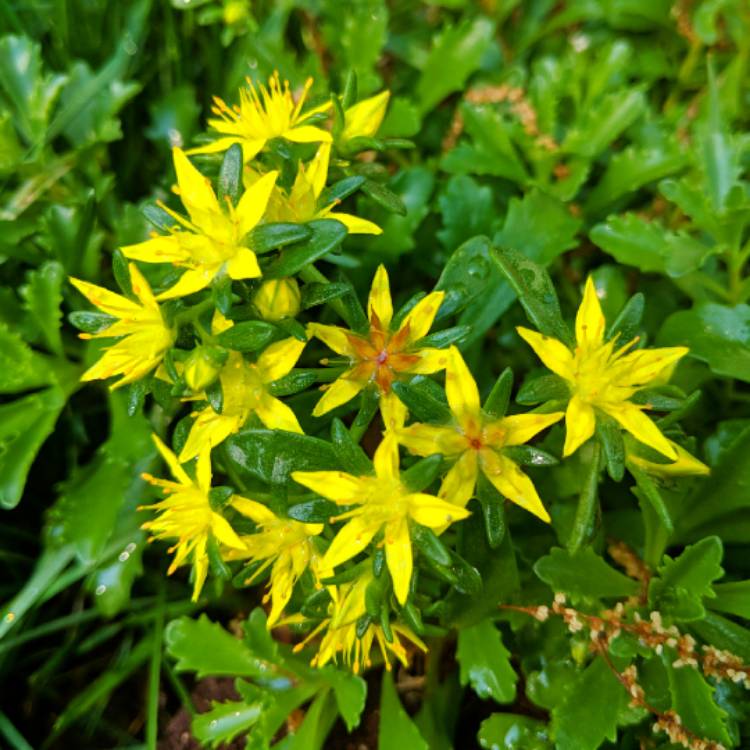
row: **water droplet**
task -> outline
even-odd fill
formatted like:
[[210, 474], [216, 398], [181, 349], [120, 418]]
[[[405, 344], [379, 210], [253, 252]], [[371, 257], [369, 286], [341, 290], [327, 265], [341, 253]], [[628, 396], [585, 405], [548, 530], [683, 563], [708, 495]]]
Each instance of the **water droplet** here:
[[132, 542], [127, 545], [125, 549], [128, 553], [132, 553], [136, 548], [136, 544]]
[[4, 620], [9, 623], [13, 622], [15, 619], [15, 613], [11, 612], [8, 612], [5, 616]]
[[257, 69], [258, 67], [258, 63], [257, 59], [251, 58], [248, 62], [248, 67], [253, 70]]
[[135, 55], [138, 50], [138, 46], [132, 36], [132, 35], [126, 33], [125, 37], [123, 41], [123, 49], [127, 54], [131, 56]]
[[106, 592], [107, 588], [105, 585], [101, 584], [95, 589], [95, 594], [96, 596], [100, 596], [104, 594]]
[[487, 261], [482, 256], [478, 256], [469, 261], [467, 268], [467, 273], [472, 277], [476, 278], [485, 277], [488, 273], [489, 269]]
[[130, 555], [127, 551], [123, 551], [118, 557], [118, 560], [123, 563], [127, 561], [129, 559]]

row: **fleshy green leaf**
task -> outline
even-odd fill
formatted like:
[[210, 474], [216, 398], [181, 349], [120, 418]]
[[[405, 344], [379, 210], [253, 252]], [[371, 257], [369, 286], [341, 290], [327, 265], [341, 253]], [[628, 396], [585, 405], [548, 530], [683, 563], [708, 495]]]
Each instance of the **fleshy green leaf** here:
[[499, 703], [511, 703], [515, 700], [517, 676], [509, 661], [510, 654], [503, 644], [501, 634], [489, 619], [485, 619], [475, 625], [459, 630], [456, 657], [460, 666], [460, 679], [462, 684], [470, 684], [479, 697], [483, 699], [491, 698]]
[[408, 715], [402, 706], [393, 683], [393, 679], [389, 671], [383, 670], [381, 686], [380, 715], [378, 738], [378, 750], [391, 750], [395, 748], [408, 748], [412, 750], [428, 750], [428, 745], [422, 737], [417, 727]]

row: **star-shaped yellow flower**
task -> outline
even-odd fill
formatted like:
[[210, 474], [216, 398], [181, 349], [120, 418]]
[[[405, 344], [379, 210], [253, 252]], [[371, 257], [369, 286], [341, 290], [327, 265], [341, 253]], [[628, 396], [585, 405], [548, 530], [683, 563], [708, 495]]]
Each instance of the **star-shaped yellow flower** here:
[[175, 455], [155, 434], [153, 440], [176, 481], [164, 480], [145, 473], [142, 477], [153, 485], [161, 487], [166, 497], [158, 502], [140, 508], [156, 510], [159, 515], [141, 526], [150, 532], [152, 540], [159, 539], [176, 540], [169, 552], [176, 552], [168, 571], [170, 575], [191, 557], [193, 568], [193, 601], [197, 601], [206, 578], [209, 564], [207, 547], [211, 536], [227, 547], [239, 550], [244, 549], [244, 544], [223, 516], [212, 509], [209, 496], [212, 476], [209, 445], [198, 456], [195, 481], [186, 473]]
[[570, 398], [565, 416], [566, 436], [563, 455], [569, 456], [594, 434], [597, 410], [609, 415], [638, 440], [673, 460], [678, 458], [676, 450], [650, 418], [644, 412], [648, 407], [629, 400], [637, 391], [669, 374], [675, 363], [689, 351], [686, 347], [676, 347], [632, 350], [638, 342], [637, 338], [617, 348], [617, 337], [605, 342], [605, 320], [593, 280], [590, 276], [586, 283], [584, 296], [575, 321], [576, 345], [573, 351], [560, 341], [522, 327], [517, 328], [519, 334], [533, 349], [546, 366], [565, 381], [570, 391]]
[[257, 88], [248, 77], [247, 87], [240, 90], [240, 106], [229, 107], [222, 99], [215, 97], [212, 111], [220, 119], [209, 119], [207, 124], [223, 136], [210, 144], [190, 150], [189, 154], [204, 154], [224, 151], [237, 142], [242, 146], [244, 162], [249, 161], [258, 154], [269, 140], [280, 138], [299, 143], [331, 142], [331, 134], [309, 122], [313, 116], [327, 111], [332, 106], [329, 101], [302, 114], [302, 107], [313, 82], [313, 78], [308, 78], [299, 97], [295, 103], [288, 81], [281, 83], [278, 72], [274, 72], [267, 87], [261, 83]]
[[320, 207], [319, 200], [326, 184], [331, 150], [331, 143], [324, 143], [319, 148], [314, 157], [306, 166], [300, 163], [296, 177], [291, 190], [287, 193], [277, 186], [269, 200], [268, 221], [303, 223], [315, 219], [334, 219], [345, 225], [350, 234], [382, 234], [382, 229], [372, 222], [351, 214], [334, 211], [336, 202]]
[[470, 514], [465, 510], [429, 494], [411, 492], [400, 479], [398, 444], [393, 433], [387, 433], [374, 455], [375, 476], [354, 476], [340, 471], [292, 472], [293, 479], [323, 497], [343, 506], [359, 506], [331, 520], [349, 520], [332, 542], [323, 559], [324, 567], [334, 568], [363, 551], [379, 531], [383, 530], [386, 561], [393, 583], [395, 596], [402, 605], [407, 601], [413, 566], [410, 525], [414, 521], [430, 528], [444, 528], [452, 522], [465, 518]]
[[219, 376], [223, 395], [222, 412], [218, 413], [209, 405], [197, 413], [187, 440], [180, 454], [180, 460], [184, 462], [197, 455], [207, 446], [214, 447], [239, 430], [253, 412], [268, 429], [277, 429], [300, 433], [302, 430], [292, 409], [270, 393], [268, 385], [291, 372], [306, 344], [292, 337], [274, 343], [267, 347], [254, 363], [248, 362], [239, 352], [231, 352]]
[[657, 462], [642, 455], [643, 451], [639, 451], [637, 446], [626, 445], [626, 458], [627, 464], [654, 476], [667, 479], [668, 478], [683, 476], [706, 476], [710, 474], [710, 468], [674, 441], [668, 440], [677, 455], [677, 460], [669, 462]]
[[502, 495], [546, 522], [551, 521], [529, 477], [503, 452], [504, 448], [524, 444], [542, 430], [557, 422], [564, 416], [562, 412], [546, 414], [523, 414], [501, 417], [490, 417], [482, 411], [477, 385], [457, 348], [451, 346], [446, 371], [446, 394], [454, 419], [453, 424], [438, 426], [418, 423], [396, 430], [397, 439], [412, 453], [423, 457], [438, 453], [456, 461], [443, 480], [438, 496], [463, 508], [473, 495], [480, 470]]
[[320, 632], [325, 630], [316, 655], [311, 661], [312, 666], [322, 667], [331, 661], [337, 662], [340, 654], [344, 664], [350, 667], [356, 675], [372, 665], [370, 656], [373, 644], [378, 643], [385, 667], [390, 671], [392, 654], [404, 667], [408, 666], [408, 655], [404, 642], [409, 642], [423, 651], [427, 651], [426, 645], [407, 627], [399, 623], [390, 623], [391, 638], [387, 638], [381, 625], [374, 622], [370, 623], [364, 633], [358, 636], [358, 623], [366, 613], [365, 597], [367, 588], [373, 580], [373, 572], [367, 571], [354, 580], [333, 590], [334, 597], [329, 609], [330, 617], [325, 618], [303, 641], [295, 646], [295, 651], [299, 651]]
[[344, 114], [344, 128], [342, 134], [343, 141], [347, 141], [357, 137], [371, 137], [376, 134], [384, 118], [391, 92], [386, 90], [376, 95], [356, 103], [348, 108]]
[[375, 275], [368, 301], [369, 332], [364, 336], [336, 326], [313, 323], [308, 324], [309, 333], [323, 341], [330, 349], [350, 359], [350, 367], [328, 388], [313, 410], [313, 416], [320, 416], [348, 401], [370, 384], [375, 384], [381, 395], [381, 401], [393, 405], [401, 402], [392, 397], [391, 384], [402, 375], [434, 373], [444, 368], [447, 362], [447, 351], [435, 348], [419, 348], [419, 341], [428, 333], [444, 297], [444, 292], [433, 292], [418, 302], [406, 316], [396, 331], [391, 330], [393, 309], [387, 272], [381, 264]]
[[322, 577], [319, 557], [311, 539], [320, 534], [324, 528], [323, 524], [302, 523], [295, 520], [278, 517], [265, 505], [243, 497], [233, 497], [232, 506], [256, 523], [260, 529], [255, 533], [241, 536], [245, 550], [228, 550], [223, 558], [227, 560], [247, 559], [263, 563], [244, 584], [249, 584], [271, 566], [269, 590], [263, 600], [265, 604], [269, 599], [273, 602], [268, 619], [268, 628], [272, 627], [278, 620], [290, 598], [295, 584], [308, 567], [312, 566], [317, 578]]
[[115, 389], [144, 377], [161, 363], [163, 356], [175, 340], [175, 333], [165, 322], [158, 304], [147, 281], [134, 264], [129, 264], [130, 285], [139, 302], [134, 301], [88, 282], [74, 278], [70, 279], [71, 283], [93, 304], [104, 312], [117, 318], [114, 323], [96, 334], [78, 334], [85, 339], [122, 337], [120, 341], [107, 348], [101, 359], [84, 373], [81, 379], [85, 381], [108, 378], [115, 375], [123, 375], [111, 388]]
[[209, 181], [191, 163], [183, 151], [175, 147], [173, 154], [179, 195], [189, 215], [189, 220], [161, 204], [161, 208], [176, 220], [177, 224], [168, 235], [155, 235], [147, 241], [121, 248], [126, 257], [151, 263], [168, 263], [188, 269], [173, 287], [159, 295], [160, 300], [184, 296], [206, 288], [215, 277], [225, 272], [231, 279], [246, 279], [259, 277], [261, 273], [255, 253], [243, 244], [245, 236], [256, 226], [263, 216], [278, 174], [274, 171], [265, 175], [243, 194], [236, 207], [228, 200], [221, 206]]

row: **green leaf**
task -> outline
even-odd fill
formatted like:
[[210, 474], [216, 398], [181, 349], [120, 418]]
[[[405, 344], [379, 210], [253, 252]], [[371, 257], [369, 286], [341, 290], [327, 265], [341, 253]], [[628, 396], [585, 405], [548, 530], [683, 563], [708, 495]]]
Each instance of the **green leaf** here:
[[701, 241], [683, 232], [677, 233], [667, 230], [654, 221], [648, 221], [634, 214], [610, 217], [605, 223], [596, 225], [591, 231], [590, 237], [593, 242], [622, 263], [634, 266], [643, 271], [665, 273], [674, 278], [678, 278], [701, 267], [707, 258], [718, 251], [718, 247], [705, 244]]
[[323, 219], [309, 222], [306, 226], [312, 230], [312, 235], [308, 240], [284, 249], [278, 258], [270, 264], [263, 274], [265, 278], [282, 278], [296, 274], [304, 267], [332, 252], [338, 247], [347, 235], [347, 228], [339, 222], [331, 219]]
[[61, 264], [55, 261], [48, 261], [35, 270], [30, 272], [27, 277], [28, 281], [26, 285], [21, 288], [21, 295], [24, 300], [26, 308], [36, 323], [49, 350], [58, 355], [62, 355], [62, 341], [60, 332], [62, 293], [62, 286], [65, 279], [65, 272]]
[[641, 116], [646, 108], [646, 100], [643, 92], [635, 89], [614, 92], [608, 94], [594, 106], [587, 108], [579, 123], [569, 131], [562, 146], [565, 151], [592, 158], [599, 154], [627, 128]]
[[304, 523], [328, 523], [330, 518], [339, 514], [339, 507], [334, 503], [322, 498], [317, 498], [312, 500], [301, 503], [297, 503], [289, 506], [287, 512], [289, 517]]
[[415, 523], [411, 526], [411, 535], [414, 545], [430, 560], [440, 566], [450, 566], [452, 559], [449, 551], [432, 530], [419, 524]]
[[7, 508], [14, 508], [21, 498], [29, 471], [39, 449], [54, 429], [58, 417], [66, 402], [65, 392], [59, 387], [52, 387], [0, 405], [0, 506]]
[[409, 409], [419, 421], [443, 424], [448, 423], [452, 418], [451, 413], [443, 392], [432, 380], [424, 376], [416, 376], [409, 382], [395, 382], [392, 388], [399, 398]]
[[11, 394], [34, 389], [54, 382], [54, 373], [45, 357], [36, 353], [21, 339], [19, 335], [0, 322], [0, 394]]
[[690, 624], [690, 628], [700, 639], [720, 649], [726, 650], [736, 655], [746, 663], [750, 662], [750, 630], [728, 619], [709, 611], [705, 617]]
[[378, 750], [392, 750], [396, 748], [409, 748], [409, 750], [428, 750], [428, 746], [414, 723], [403, 708], [397, 694], [391, 674], [388, 670], [383, 670], [382, 674], [378, 742]]
[[462, 89], [466, 80], [479, 66], [482, 57], [492, 41], [495, 25], [487, 18], [479, 17], [472, 20], [467, 20], [454, 27], [449, 27], [438, 36], [423, 66], [416, 90], [421, 112], [426, 113], [451, 93]]
[[354, 441], [349, 430], [340, 419], [336, 418], [331, 422], [331, 436], [334, 452], [344, 470], [356, 476], [365, 476], [373, 473], [373, 465], [371, 460], [360, 446]]
[[217, 196], [221, 205], [224, 205], [224, 200], [229, 199], [234, 206], [239, 200], [242, 183], [243, 159], [242, 148], [239, 144], [235, 143], [225, 152], [219, 172], [217, 188]]
[[262, 659], [258, 658], [247, 648], [243, 642], [233, 636], [218, 624], [211, 622], [204, 613], [197, 620], [184, 616], [169, 622], [165, 631], [166, 650], [176, 662], [176, 670], [195, 672], [198, 679], [208, 676], [220, 676], [266, 678], [272, 677], [275, 666]]
[[482, 408], [488, 415], [498, 418], [506, 414], [510, 400], [513, 383], [513, 371], [507, 366], [497, 379], [490, 393], [486, 399]]
[[492, 189], [488, 186], [482, 186], [468, 175], [458, 175], [451, 178], [437, 199], [444, 227], [436, 233], [438, 238], [447, 249], [451, 250], [475, 236], [491, 234], [496, 220]]
[[443, 458], [441, 454], [436, 454], [420, 459], [407, 469], [401, 473], [403, 484], [408, 488], [410, 492], [423, 492], [433, 483], [440, 473], [440, 470], [442, 466]]
[[351, 291], [351, 285], [345, 282], [317, 283], [313, 282], [304, 285], [302, 290], [301, 301], [302, 309], [307, 309], [337, 299]]
[[713, 586], [715, 597], [706, 602], [706, 606], [715, 611], [731, 614], [750, 620], [750, 580], [717, 584]]
[[628, 705], [628, 694], [602, 658], [595, 658], [570, 687], [563, 701], [552, 710], [552, 727], [556, 750], [597, 750], [605, 740], [616, 741], [617, 733], [618, 714]]
[[41, 46], [26, 37], [8, 35], [0, 39], [0, 88], [12, 107], [17, 127], [28, 145], [32, 145], [44, 135], [54, 102], [66, 80], [66, 76], [54, 74], [43, 75], [42, 66]]
[[216, 748], [223, 743], [230, 742], [241, 733], [245, 732], [258, 723], [262, 717], [264, 706], [262, 701], [248, 704], [243, 701], [228, 701], [223, 703], [213, 702], [210, 710], [194, 716], [191, 726], [194, 737], [207, 747]]
[[477, 483], [477, 498], [481, 506], [488, 544], [493, 550], [501, 544], [506, 532], [505, 501], [503, 497], [486, 477], [483, 472], [479, 472]]
[[666, 555], [658, 570], [658, 576], [651, 579], [649, 587], [649, 604], [654, 609], [659, 609], [662, 613], [682, 621], [699, 619], [705, 615], [704, 597], [713, 598], [712, 582], [722, 577], [724, 572], [720, 564], [723, 556], [723, 547], [720, 539], [713, 535], [685, 548], [679, 556], [673, 559]]
[[338, 461], [330, 443], [310, 436], [277, 430], [251, 429], [242, 431], [228, 439], [226, 446], [228, 459], [233, 468], [241, 473], [247, 473], [268, 483], [290, 482], [291, 471], [311, 471], [340, 469]]
[[462, 685], [470, 684], [479, 697], [483, 699], [491, 698], [498, 703], [511, 703], [515, 700], [517, 676], [510, 663], [510, 653], [503, 644], [500, 632], [488, 618], [475, 625], [459, 630], [456, 657], [460, 666], [460, 678]]
[[495, 713], [481, 723], [478, 736], [480, 746], [489, 750], [553, 750], [548, 728], [543, 722], [519, 714], [505, 713]]
[[264, 254], [291, 244], [309, 240], [313, 234], [312, 226], [305, 224], [271, 222], [257, 226], [247, 235], [247, 244], [257, 254]]
[[680, 717], [685, 728], [700, 737], [717, 741], [727, 746], [732, 745], [724, 722], [728, 714], [716, 704], [713, 689], [698, 670], [690, 667], [677, 668], [672, 665], [671, 658], [663, 658], [668, 673], [670, 690], [672, 697], [672, 707]]
[[349, 732], [353, 731], [359, 724], [362, 713], [364, 709], [367, 695], [367, 684], [363, 678], [344, 670], [331, 670], [327, 675], [328, 681], [333, 687], [337, 708]]
[[589, 547], [574, 554], [560, 548], [553, 548], [550, 554], [538, 560], [534, 567], [534, 571], [539, 578], [547, 583], [554, 592], [561, 592], [575, 598], [585, 597], [590, 598], [623, 598], [636, 595], [639, 591], [640, 583], [624, 575], [610, 566]]
[[387, 211], [402, 217], [407, 216], [408, 210], [404, 202], [399, 195], [380, 183], [367, 179], [362, 183], [361, 188], [362, 192]]
[[692, 310], [673, 313], [664, 323], [659, 335], [659, 344], [689, 346], [691, 356], [706, 362], [715, 374], [736, 378], [750, 383], [750, 306], [743, 304], [732, 307], [711, 303], [696, 305]]
[[549, 276], [545, 270], [516, 250], [509, 248], [493, 248], [492, 256], [516, 293], [528, 317], [541, 333], [557, 338], [565, 343], [572, 343], [571, 335], [562, 318], [556, 293]]
[[275, 325], [262, 321], [244, 321], [236, 324], [219, 334], [216, 338], [217, 343], [221, 346], [238, 351], [244, 352], [261, 350], [273, 339], [278, 330]]

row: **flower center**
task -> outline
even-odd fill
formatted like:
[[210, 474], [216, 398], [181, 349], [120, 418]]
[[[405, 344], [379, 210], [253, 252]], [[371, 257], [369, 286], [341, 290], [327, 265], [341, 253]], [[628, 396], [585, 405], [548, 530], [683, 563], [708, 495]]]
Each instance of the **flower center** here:
[[482, 447], [482, 440], [478, 437], [469, 437], [469, 443], [470, 447], [475, 450], [480, 450]]
[[387, 362], [389, 355], [388, 351], [384, 348], [376, 356], [375, 360], [378, 365], [383, 365]]

